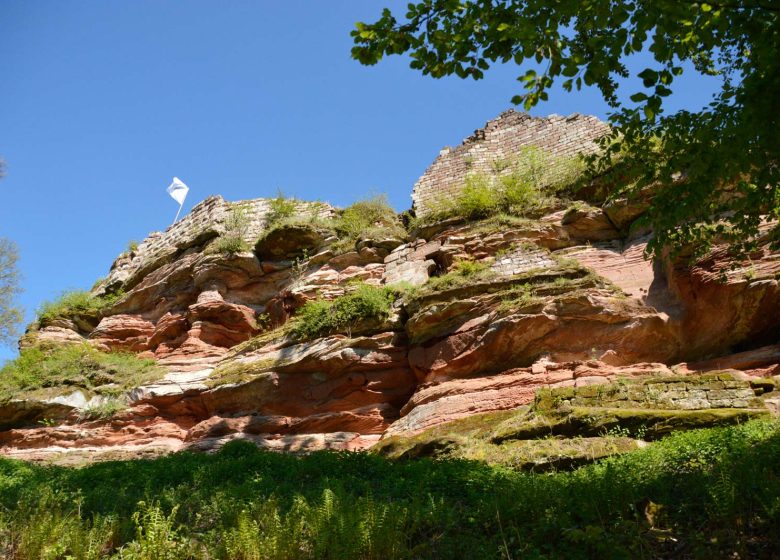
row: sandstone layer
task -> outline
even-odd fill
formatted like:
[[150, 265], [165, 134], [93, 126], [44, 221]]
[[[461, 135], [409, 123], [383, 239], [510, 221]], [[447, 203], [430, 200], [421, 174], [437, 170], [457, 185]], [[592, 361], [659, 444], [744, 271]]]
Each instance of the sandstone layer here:
[[[74, 315], [32, 325], [21, 341], [25, 349], [87, 344], [104, 352], [129, 352], [154, 360], [167, 371], [163, 379], [133, 388], [118, 397], [125, 406], [107, 419], [87, 420], [83, 411], [100, 402], [95, 395], [62, 386], [54, 397], [10, 399], [0, 404], [0, 451], [6, 455], [33, 459], [141, 456], [184, 449], [210, 450], [233, 438], [245, 438], [273, 450], [364, 449], [389, 436], [408, 435], [478, 413], [514, 409], [532, 402], [539, 388], [599, 385], [608, 381], [726, 371], [751, 379], [773, 379], [780, 375], [780, 255], [763, 242], [749, 260], [736, 261], [721, 247], [697, 262], [652, 262], [643, 258], [649, 232], [629, 233], [642, 208], [616, 208], [613, 203], [558, 201], [529, 219], [451, 220], [410, 231], [405, 237], [375, 228], [347, 242], [326, 225], [339, 211], [325, 204], [296, 202], [297, 223], [273, 222], [273, 201], [265, 199], [230, 203], [212, 196], [196, 206], [188, 217], [117, 258], [108, 277], [94, 288], [93, 297], [115, 296], [115, 301], [93, 316]], [[360, 285], [398, 287], [390, 314], [379, 321], [358, 322], [314, 338], [301, 337], [292, 327], [306, 301], [335, 301]], [[527, 143], [511, 136], [527, 117], [504, 116], [464, 145], [466, 151], [487, 142], [504, 154]], [[587, 117], [551, 121], [555, 130], [582, 126], [588, 143], [603, 125]], [[230, 214], [239, 210], [249, 217], [240, 232], [230, 230]], [[464, 168], [451, 168], [448, 185], [463, 179]], [[223, 241], [236, 235], [237, 250], [225, 251]], [[436, 173], [444, 173], [446, 153], [435, 164]], [[544, 138], [549, 145], [565, 141], [559, 134]]]

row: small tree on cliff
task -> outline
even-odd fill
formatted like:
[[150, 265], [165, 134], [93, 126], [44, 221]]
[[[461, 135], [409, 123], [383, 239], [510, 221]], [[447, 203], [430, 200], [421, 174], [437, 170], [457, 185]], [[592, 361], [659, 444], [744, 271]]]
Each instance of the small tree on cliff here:
[[[20, 291], [19, 284], [19, 276], [16, 264], [18, 259], [18, 253], [15, 243], [5, 238], [0, 238], [0, 344], [9, 344], [18, 336], [17, 325], [22, 321], [22, 314], [20, 309], [14, 305], [15, 297]], [[4, 177], [5, 167], [5, 161], [0, 157], [0, 178]]]
[[18, 271], [16, 265], [18, 254], [15, 244], [8, 239], [0, 238], [0, 343], [5, 344], [11, 343], [18, 334], [16, 326], [23, 320], [21, 310], [14, 305], [16, 295], [20, 292]]
[[[595, 85], [613, 110], [609, 119], [615, 131], [603, 140], [604, 153], [590, 161], [595, 171], [604, 171], [620, 161], [620, 182], [614, 195], [653, 195], [647, 218], [656, 234], [648, 249], [657, 255], [668, 245], [677, 250], [687, 245], [705, 251], [716, 238], [743, 252], [755, 244], [763, 223], [780, 218], [780, 126], [776, 101], [780, 96], [780, 0], [736, 0], [705, 2], [686, 0], [527, 0], [491, 1], [427, 0], [409, 5], [401, 22], [387, 8], [376, 23], [357, 23], [352, 56], [364, 64], [376, 64], [384, 55], [410, 53], [411, 67], [436, 78], [454, 74], [463, 78], [481, 79], [492, 64], [513, 62], [521, 67], [519, 79], [526, 91], [512, 100], [528, 109], [547, 98], [550, 87], [558, 81], [566, 91]], [[698, 112], [684, 111], [666, 114], [664, 100], [683, 84], [684, 61], [701, 74], [721, 77], [721, 87], [707, 106]], [[625, 58], [640, 52], [649, 52], [654, 62], [637, 74], [644, 86], [626, 99], [619, 95], [619, 80], [629, 76]], [[768, 234], [775, 248], [780, 246], [780, 225], [774, 224]]]

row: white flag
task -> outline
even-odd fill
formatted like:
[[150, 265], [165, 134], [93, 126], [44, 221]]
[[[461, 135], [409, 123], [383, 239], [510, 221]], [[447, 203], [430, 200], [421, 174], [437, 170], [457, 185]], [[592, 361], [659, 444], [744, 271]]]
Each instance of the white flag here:
[[167, 189], [168, 194], [182, 206], [188, 193], [189, 188], [178, 178], [174, 177], [172, 182]]

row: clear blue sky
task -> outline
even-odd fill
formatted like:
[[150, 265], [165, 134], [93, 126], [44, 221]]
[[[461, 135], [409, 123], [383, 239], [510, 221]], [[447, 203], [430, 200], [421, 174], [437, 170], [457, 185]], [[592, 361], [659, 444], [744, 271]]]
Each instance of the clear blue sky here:
[[[231, 200], [272, 196], [281, 188], [287, 195], [345, 205], [372, 191], [385, 192], [396, 210], [408, 209], [412, 186], [444, 145], [454, 145], [510, 106], [509, 98], [519, 92], [514, 65], [492, 69], [484, 81], [434, 80], [408, 68], [408, 60], [396, 57], [367, 68], [350, 59], [350, 31], [357, 20], [376, 20], [383, 6], [401, 10], [406, 2], [353, 0], [263, 2], [182, 0], [129, 2], [90, 0], [76, 2], [5, 0], [0, 7], [0, 51], [3, 60], [0, 93], [0, 154], [7, 162], [7, 177], [0, 182], [0, 236], [12, 238], [19, 245], [25, 293], [20, 297], [29, 321], [41, 302], [71, 288], [88, 289], [127, 245], [169, 225], [177, 207], [164, 191], [174, 174], [191, 186], [184, 212], [211, 193]], [[568, 94], [560, 92], [532, 112], [537, 115], [583, 113], [605, 117], [607, 110], [597, 91]], [[707, 99], [712, 86], [695, 78], [674, 101], [679, 106], [700, 107]], [[13, 349], [0, 348], [0, 363], [15, 354]]]

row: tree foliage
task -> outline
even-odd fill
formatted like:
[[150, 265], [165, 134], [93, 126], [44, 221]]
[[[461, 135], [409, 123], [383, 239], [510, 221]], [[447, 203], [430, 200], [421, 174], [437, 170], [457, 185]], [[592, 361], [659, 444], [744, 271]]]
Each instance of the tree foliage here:
[[[518, 79], [525, 91], [512, 99], [528, 109], [547, 99], [550, 88], [557, 82], [568, 92], [587, 86], [597, 87], [612, 110], [609, 118], [614, 131], [602, 139], [603, 152], [589, 161], [594, 171], [602, 172], [619, 164], [619, 183], [614, 186], [613, 196], [651, 196], [651, 207], [645, 218], [656, 230], [649, 249], [658, 256], [667, 245], [678, 251], [687, 246], [703, 252], [715, 241], [729, 242], [736, 250], [749, 250], [763, 234], [780, 247], [780, 226], [765, 224], [780, 217], [779, 167], [780, 131], [775, 101], [780, 93], [780, 2], [776, 0], [725, 0], [719, 3], [684, 0], [530, 0], [491, 1], [428, 0], [410, 4], [402, 21], [386, 8], [375, 23], [358, 23], [353, 31], [353, 57], [365, 64], [374, 64], [386, 55], [410, 53], [411, 67], [436, 78], [451, 75], [479, 80], [494, 63], [514, 63], [521, 67]], [[720, 89], [700, 111], [667, 112], [665, 103], [675, 88], [684, 87], [686, 71], [719, 77]], [[641, 52], [649, 53], [653, 63], [636, 74], [643, 86], [625, 96], [621, 82], [630, 77], [626, 58]]]
[[21, 291], [19, 285], [19, 275], [17, 267], [18, 254], [16, 246], [13, 242], [5, 238], [0, 238], [0, 343], [10, 343], [18, 335], [17, 326], [22, 321], [22, 312], [15, 304], [15, 297]]

